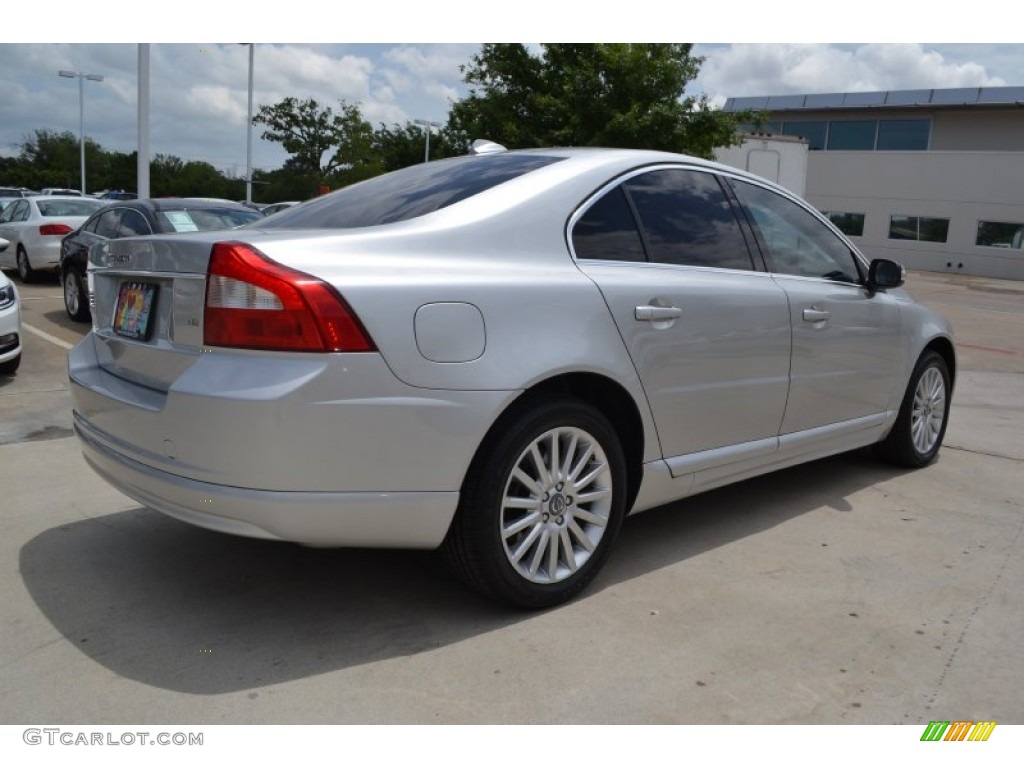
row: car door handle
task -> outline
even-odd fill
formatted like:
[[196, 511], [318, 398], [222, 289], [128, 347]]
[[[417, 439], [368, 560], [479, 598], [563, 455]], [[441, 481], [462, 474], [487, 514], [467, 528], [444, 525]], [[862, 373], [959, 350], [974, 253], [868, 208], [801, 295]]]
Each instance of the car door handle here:
[[811, 308], [803, 309], [802, 317], [805, 322], [818, 322], [827, 321], [830, 317], [830, 312], [813, 307]]
[[675, 307], [665, 307], [644, 305], [635, 307], [635, 318], [639, 321], [661, 321], [677, 319], [682, 316], [682, 309]]

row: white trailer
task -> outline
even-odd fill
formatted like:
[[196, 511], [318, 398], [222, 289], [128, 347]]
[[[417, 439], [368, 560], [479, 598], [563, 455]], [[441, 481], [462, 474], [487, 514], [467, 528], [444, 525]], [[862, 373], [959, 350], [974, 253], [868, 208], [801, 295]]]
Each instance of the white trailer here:
[[805, 195], [808, 155], [808, 140], [803, 138], [762, 134], [746, 134], [741, 145], [715, 149], [715, 160], [725, 165], [750, 172], [777, 183], [801, 197]]

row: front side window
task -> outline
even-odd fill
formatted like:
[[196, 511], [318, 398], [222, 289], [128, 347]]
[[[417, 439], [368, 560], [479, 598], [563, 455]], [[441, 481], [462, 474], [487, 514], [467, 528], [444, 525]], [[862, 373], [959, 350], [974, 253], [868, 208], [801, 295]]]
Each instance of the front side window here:
[[753, 269], [753, 263], [734, 210], [715, 176], [709, 173], [683, 169], [661, 169], [630, 178], [622, 185], [637, 211], [651, 262], [748, 270]]
[[890, 221], [889, 239], [904, 240], [914, 240], [926, 242], [947, 242], [949, 219], [898, 215], [892, 215]]
[[775, 272], [790, 275], [820, 278], [844, 282], [860, 283], [861, 276], [857, 261], [849, 247], [822, 222], [804, 208], [785, 197], [765, 188], [744, 182], [734, 181], [734, 188], [738, 197], [752, 218]]

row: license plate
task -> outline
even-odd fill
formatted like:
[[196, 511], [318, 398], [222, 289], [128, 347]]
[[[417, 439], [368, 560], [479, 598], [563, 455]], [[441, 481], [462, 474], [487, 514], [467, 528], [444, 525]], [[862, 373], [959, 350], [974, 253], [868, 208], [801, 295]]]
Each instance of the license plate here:
[[119, 291], [113, 322], [113, 329], [117, 334], [134, 339], [144, 340], [148, 339], [151, 328], [151, 316], [155, 301], [157, 285], [148, 283], [126, 281], [121, 284]]

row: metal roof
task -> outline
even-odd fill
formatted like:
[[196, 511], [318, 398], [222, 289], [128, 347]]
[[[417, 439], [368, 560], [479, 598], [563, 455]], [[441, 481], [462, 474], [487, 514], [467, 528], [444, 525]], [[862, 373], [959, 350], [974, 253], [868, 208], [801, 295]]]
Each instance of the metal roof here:
[[736, 111], [748, 109], [776, 111], [859, 108], [990, 105], [1011, 105], [1024, 103], [1024, 86], [991, 87], [932, 89], [788, 95], [740, 97], [729, 98], [723, 108], [727, 111]]

